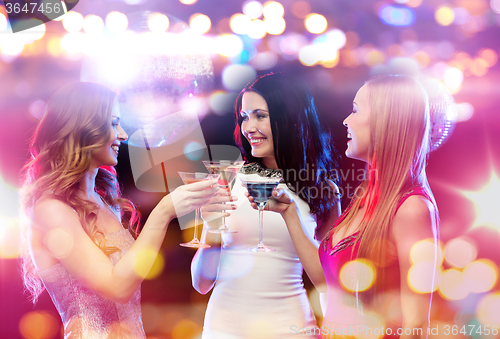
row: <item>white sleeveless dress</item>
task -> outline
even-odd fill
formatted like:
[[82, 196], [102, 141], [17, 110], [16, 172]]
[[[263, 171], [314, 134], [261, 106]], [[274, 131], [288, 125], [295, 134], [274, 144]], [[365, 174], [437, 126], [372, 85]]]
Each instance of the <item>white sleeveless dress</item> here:
[[[302, 277], [303, 269], [284, 221], [278, 213], [265, 211], [263, 216], [264, 232], [264, 243], [276, 252], [250, 252], [246, 250], [258, 244], [258, 211], [253, 209], [244, 194], [246, 190], [241, 184], [239, 173], [231, 193], [239, 198], [235, 203], [238, 207], [226, 220], [229, 228], [237, 230], [237, 233], [222, 233], [223, 245], [217, 279], [208, 304], [204, 324], [202, 339], [271, 338], [318, 338], [315, 336], [297, 335], [298, 331], [318, 327], [304, 287]], [[314, 241], [315, 220], [309, 212], [309, 205], [296, 196], [295, 197], [306, 226], [307, 236]], [[279, 188], [286, 188], [285, 184], [280, 184]], [[309, 333], [315, 333], [311, 329]]]

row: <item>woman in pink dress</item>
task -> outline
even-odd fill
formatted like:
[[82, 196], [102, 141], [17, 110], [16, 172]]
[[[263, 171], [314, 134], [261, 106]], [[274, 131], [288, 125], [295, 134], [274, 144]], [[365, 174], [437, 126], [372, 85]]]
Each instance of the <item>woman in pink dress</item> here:
[[152, 266], [166, 233], [170, 221], [178, 215], [186, 214], [207, 202], [218, 189], [215, 181], [202, 182], [181, 186], [163, 198], [151, 213], [142, 230], [135, 240], [131, 235], [138, 222], [138, 214], [133, 204], [121, 195], [115, 172], [120, 144], [127, 139], [127, 135], [120, 125], [120, 112], [115, 93], [99, 84], [77, 82], [65, 86], [54, 94], [48, 102], [44, 115], [37, 127], [30, 146], [32, 158], [25, 166], [24, 185], [22, 189], [23, 207], [27, 219], [24, 228], [23, 276], [26, 288], [35, 303], [44, 288], [48, 291], [62, 319], [65, 339], [146, 338], [142, 324], [140, 302], [140, 285]]
[[[430, 321], [430, 313], [435, 270], [437, 265], [437, 246], [431, 247], [430, 273], [428, 277], [420, 277], [419, 286], [424, 286], [418, 292], [409, 276], [411, 267], [410, 252], [414, 245], [426, 239], [435, 245], [439, 243], [438, 210], [427, 180], [425, 169], [430, 145], [430, 125], [427, 95], [418, 81], [406, 75], [378, 76], [368, 81], [357, 93], [353, 103], [353, 111], [343, 122], [347, 128], [348, 144], [346, 156], [366, 162], [366, 176], [359, 186], [349, 206], [335, 223], [318, 250], [328, 289], [328, 302], [320, 334], [322, 338], [343, 338], [367, 335], [408, 338], [426, 337]], [[267, 208], [281, 213], [287, 225], [297, 223], [295, 203], [285, 191], [277, 190]]]

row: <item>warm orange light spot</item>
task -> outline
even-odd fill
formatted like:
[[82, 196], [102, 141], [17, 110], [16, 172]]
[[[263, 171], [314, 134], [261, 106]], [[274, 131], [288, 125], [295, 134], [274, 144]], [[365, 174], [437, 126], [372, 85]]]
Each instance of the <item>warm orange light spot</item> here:
[[426, 52], [422, 51], [418, 51], [413, 55], [414, 59], [418, 62], [421, 67], [423, 68], [427, 67], [430, 63], [430, 58], [428, 54]]
[[347, 290], [353, 292], [357, 291], [359, 292], [364, 291], [368, 289], [372, 286], [375, 281], [376, 277], [376, 271], [374, 266], [372, 262], [366, 259], [358, 259], [347, 262], [341, 269], [340, 272], [340, 281], [343, 287]]
[[484, 48], [486, 49], [483, 49], [478, 52], [478, 56], [482, 59], [486, 61], [488, 65], [488, 67], [492, 67], [497, 63], [498, 59], [498, 54], [493, 50], [488, 48]]
[[201, 330], [199, 326], [193, 321], [189, 319], [183, 319], [174, 326], [172, 333], [172, 338], [175, 339], [179, 339], [194, 338], [200, 335], [201, 335]]
[[472, 63], [470, 69], [473, 75], [480, 77], [485, 75], [488, 71], [488, 62], [485, 60], [481, 58], [476, 58]]
[[[165, 264], [165, 260], [162, 254], [157, 252], [152, 249], [143, 249], [137, 253], [134, 264], [134, 269], [137, 274], [145, 279], [153, 279], [160, 275], [163, 270]], [[151, 267], [151, 262], [153, 263]]]
[[410, 259], [413, 264], [424, 262], [429, 262], [434, 264], [435, 259], [435, 255], [437, 255], [437, 264], [439, 267], [442, 263], [444, 258], [443, 252], [440, 246], [434, 243], [434, 239], [425, 239], [414, 244], [410, 251]]
[[47, 312], [43, 311], [35, 311], [24, 314], [19, 323], [19, 329], [22, 336], [26, 339], [48, 339], [54, 337], [58, 332], [58, 322], [55, 317], [51, 314]]
[[20, 241], [19, 230], [19, 219], [0, 216], [0, 258], [11, 259], [19, 257], [19, 245]]

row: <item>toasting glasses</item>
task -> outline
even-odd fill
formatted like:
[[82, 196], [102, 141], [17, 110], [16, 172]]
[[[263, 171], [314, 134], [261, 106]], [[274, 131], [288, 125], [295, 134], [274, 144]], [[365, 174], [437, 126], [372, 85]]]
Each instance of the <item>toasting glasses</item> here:
[[[184, 184], [188, 184], [201, 181], [208, 180], [213, 180], [218, 178], [220, 176], [217, 174], [200, 173], [198, 172], [194, 173], [188, 172], [178, 172]], [[197, 236], [198, 232], [198, 224], [200, 211], [200, 207], [195, 210], [195, 216], [194, 235], [193, 239], [189, 242], [180, 244], [181, 246], [195, 248], [209, 248], [210, 246], [199, 241]]]
[[[219, 161], [203, 161], [203, 163], [206, 167], [209, 172], [213, 174], [220, 174], [220, 177], [218, 181], [218, 185], [222, 188], [226, 189], [230, 195], [230, 189], [231, 185], [240, 169], [243, 165], [245, 161], [233, 161], [221, 160]], [[231, 232], [238, 232], [228, 228], [225, 221], [225, 217], [222, 217], [222, 224], [219, 228], [215, 229], [211, 229], [208, 231], [212, 233]]]
[[248, 177], [241, 177], [240, 179], [247, 189], [249, 193], [253, 198], [258, 207], [259, 213], [259, 241], [256, 247], [247, 250], [253, 252], [271, 252], [276, 251], [268, 247], [264, 244], [263, 239], [263, 211], [266, 204], [271, 197], [273, 189], [278, 185], [282, 178], [274, 178], [260, 177], [252, 175]]

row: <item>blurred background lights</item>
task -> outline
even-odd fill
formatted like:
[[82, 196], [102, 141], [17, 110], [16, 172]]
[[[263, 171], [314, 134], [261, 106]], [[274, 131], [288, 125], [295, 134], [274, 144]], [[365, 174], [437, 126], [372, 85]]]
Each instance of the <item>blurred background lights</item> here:
[[327, 30], [328, 24], [326, 19], [323, 15], [315, 13], [312, 13], [306, 16], [304, 23], [306, 28], [310, 33], [316, 34], [320, 34]]
[[65, 34], [63, 38], [61, 40], [61, 45], [62, 49], [69, 53], [77, 53], [85, 51], [85, 47], [87, 39], [86, 35], [83, 33], [77, 32], [79, 33], [69, 33]]
[[415, 20], [415, 13], [413, 9], [406, 7], [401, 7], [390, 5], [382, 5], [379, 10], [379, 16], [382, 22], [388, 25], [393, 26], [409, 26], [413, 24]]
[[494, 50], [489, 48], [484, 48], [486, 49], [482, 49], [477, 53], [480, 58], [486, 61], [488, 67], [492, 67], [497, 63], [498, 59], [498, 55]]
[[85, 17], [83, 23], [83, 29], [86, 34], [99, 34], [103, 32], [104, 28], [104, 23], [101, 17], [100, 17], [96, 15], [90, 14], [86, 16]]
[[486, 294], [478, 303], [476, 308], [476, 312], [477, 318], [481, 324], [485, 325], [496, 326], [494, 325], [500, 326], [500, 293], [498, 292], [492, 294]]
[[500, 0], [490, 0], [490, 6], [493, 12], [495, 13], [500, 14]]
[[222, 72], [222, 81], [225, 88], [229, 90], [237, 91], [241, 91], [245, 85], [256, 78], [256, 72], [254, 68], [248, 65], [234, 64], [225, 67]]
[[[195, 161], [201, 159], [204, 153], [204, 148], [200, 143], [195, 141], [192, 141], [185, 144], [183, 151], [186, 157], [190, 160]], [[190, 239], [186, 240], [189, 241]]]
[[219, 115], [223, 115], [231, 111], [233, 107], [237, 94], [236, 92], [232, 93], [227, 93], [224, 91], [219, 90], [213, 92], [210, 97], [210, 107], [215, 114]]
[[24, 314], [19, 323], [19, 330], [22, 336], [26, 339], [49, 339], [54, 337], [58, 334], [59, 330], [58, 321], [53, 315], [45, 311], [32, 311]]
[[[433, 262], [423, 261], [424, 262], [419, 262], [413, 265], [412, 266], [409, 271], [407, 281], [409, 286], [414, 292], [419, 293], [429, 293], [432, 291], [436, 291], [441, 282], [442, 278], [442, 272], [440, 267], [435, 268]], [[431, 284], [433, 277], [434, 279], [433, 284]]]
[[5, 31], [7, 29], [8, 23], [6, 18], [4, 14], [2, 13], [0, 13], [0, 31]]
[[230, 34], [219, 35], [215, 40], [216, 50], [218, 54], [228, 57], [232, 57], [238, 55], [242, 52], [244, 46], [242, 40], [238, 36]]
[[347, 262], [341, 269], [339, 275], [340, 277], [340, 281], [343, 287], [347, 290], [352, 292], [356, 291], [360, 292], [368, 289], [372, 286], [375, 281], [376, 277], [376, 272], [373, 264], [369, 260], [363, 259], [358, 259]]
[[107, 29], [111, 32], [114, 33], [119, 33], [123, 32], [127, 29], [128, 25], [128, 20], [125, 14], [119, 12], [113, 11], [109, 13], [108, 14], [105, 20]]
[[82, 14], [79, 13], [74, 11], [70, 11], [63, 16], [62, 24], [66, 31], [73, 33], [75, 32], [79, 32], [82, 28], [84, 23], [84, 19], [82, 15]]
[[437, 266], [441, 265], [444, 259], [443, 251], [439, 245], [435, 244], [432, 239], [428, 239], [417, 242], [413, 245], [410, 252], [410, 259], [413, 265], [422, 262], [427, 262], [433, 264], [434, 262], [434, 254], [437, 253]]
[[305, 18], [311, 11], [311, 7], [307, 1], [298, 1], [293, 3], [291, 10], [293, 15], [298, 18], [301, 19]]
[[464, 281], [463, 274], [459, 270], [455, 269], [449, 269], [442, 273], [442, 278], [441, 282], [439, 286], [439, 291], [440, 295], [449, 300], [460, 300], [466, 298], [470, 293]]
[[469, 238], [463, 237], [458, 237], [460, 238], [455, 238], [447, 242], [444, 249], [444, 253], [446, 262], [453, 267], [463, 268], [469, 263], [475, 260], [477, 255], [477, 249], [475, 244]]
[[261, 3], [258, 1], [248, 1], [243, 4], [243, 13], [249, 17], [251, 19], [256, 19], [262, 16], [263, 7]]
[[186, 5], [190, 5], [194, 4], [199, 0], [179, 0], [180, 2], [181, 3]]
[[148, 21], [148, 26], [150, 31], [154, 33], [160, 33], [164, 32], [168, 30], [170, 24], [169, 20], [167, 16], [161, 13], [154, 13], [149, 16]]
[[335, 49], [340, 49], [344, 47], [346, 43], [346, 36], [344, 32], [342, 30], [338, 29], [333, 29], [324, 34], [325, 37], [327, 42], [333, 45]]
[[435, 19], [438, 24], [443, 26], [447, 26], [453, 23], [454, 19], [454, 13], [453, 9], [448, 6], [440, 6], [435, 12]]
[[284, 13], [284, 8], [282, 4], [278, 2], [273, 1], [269, 1], [265, 3], [264, 2], [262, 13], [266, 19], [269, 18], [279, 17], [283, 17]]
[[457, 122], [461, 122], [469, 120], [474, 114], [474, 108], [470, 103], [464, 102], [462, 103], [458, 103], [457, 106]]
[[209, 17], [203, 14], [197, 13], [191, 16], [189, 20], [190, 29], [196, 33], [201, 34], [207, 33], [210, 30], [211, 26], [211, 21]]
[[272, 51], [267, 51], [265, 52], [257, 53], [252, 59], [250, 63], [256, 70], [265, 70], [270, 69], [276, 65], [278, 61], [278, 56]]
[[250, 28], [251, 23], [251, 19], [247, 16], [243, 14], [237, 13], [239, 14], [234, 14], [230, 19], [230, 26], [232, 30], [235, 34], [238, 34], [242, 35], [247, 34]]
[[17, 35], [11, 34], [1, 34], [0, 37], [0, 48], [3, 55], [10, 56], [16, 56], [22, 53], [23, 49], [24, 49], [25, 43], [24, 39], [19, 39]]
[[286, 27], [286, 23], [284, 19], [281, 17], [267, 17], [264, 21], [265, 26], [267, 33], [274, 35], [279, 35], [283, 33]]
[[444, 72], [443, 77], [444, 83], [453, 94], [458, 89], [459, 89], [463, 81], [464, 76], [463, 75], [462, 71], [460, 71], [460, 69], [453, 67], [447, 67]]
[[[135, 260], [134, 265], [134, 269], [137, 275], [146, 279], [154, 279], [162, 273], [164, 267], [165, 261], [161, 252], [157, 254], [155, 250], [151, 249], [142, 249], [138, 254]], [[154, 259], [154, 263], [150, 270], [148, 270], [149, 265], [145, 265], [149, 262]]]
[[494, 262], [486, 259], [479, 259], [481, 260], [474, 261], [468, 264], [463, 270], [464, 280], [471, 293], [481, 293], [490, 291], [497, 283], [498, 275], [498, 271], [497, 267]]
[[309, 45], [301, 48], [299, 52], [299, 60], [303, 65], [308, 66], [312, 66], [316, 64], [319, 60], [318, 58], [317, 51], [314, 47], [315, 46], [309, 46]]
[[287, 55], [293, 55], [298, 53], [300, 49], [306, 45], [307, 44], [307, 40], [301, 35], [295, 34], [291, 34], [282, 37], [279, 42], [279, 48], [281, 52]]
[[14, 259], [18, 258], [19, 254], [19, 245], [20, 241], [19, 234], [19, 219], [11, 217], [0, 215], [0, 259]]
[[495, 230], [500, 230], [500, 209], [497, 204], [500, 200], [500, 179], [496, 173], [492, 171], [488, 183], [477, 191], [470, 191], [460, 190], [461, 194], [468, 198], [474, 205], [476, 217], [472, 227], [486, 226]]
[[256, 19], [251, 22], [248, 34], [248, 38], [249, 37], [253, 39], [261, 39], [265, 37], [267, 33], [266, 26], [266, 25], [263, 20]]

